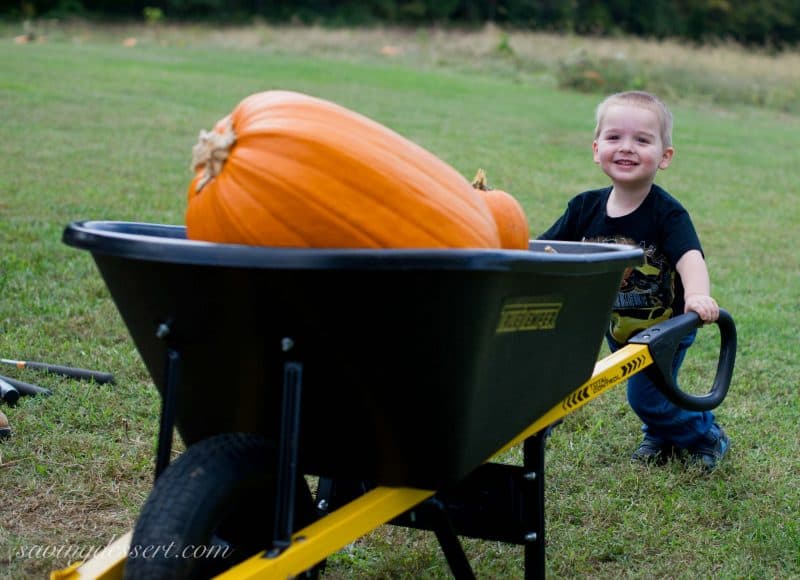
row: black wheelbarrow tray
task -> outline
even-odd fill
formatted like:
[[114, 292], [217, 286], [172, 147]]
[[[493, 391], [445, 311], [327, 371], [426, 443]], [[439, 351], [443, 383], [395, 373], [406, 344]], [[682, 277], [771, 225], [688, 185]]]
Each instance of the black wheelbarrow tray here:
[[[720, 357], [713, 388], [705, 395], [684, 394], [672, 381], [669, 369], [678, 341], [700, 323], [695, 315], [683, 315], [640, 334], [614, 354], [596, 362], [624, 270], [642, 262], [642, 250], [622, 245], [531, 241], [529, 250], [384, 250], [267, 248], [187, 241], [184, 227], [141, 223], [89, 221], [72, 223], [63, 231], [65, 244], [90, 251], [162, 399], [155, 485], [133, 530], [92, 560], [53, 573], [53, 577], [164, 577], [285, 578], [319, 570], [328, 556], [386, 522], [435, 531], [455, 576], [472, 575], [458, 535], [524, 544], [527, 576], [544, 574], [544, 439], [548, 426], [636, 372], [650, 371], [673, 401], [688, 408], [711, 409], [725, 398], [735, 355], [735, 326], [726, 311], [720, 319]], [[490, 463], [492, 456], [524, 442], [523, 466]], [[174, 463], [169, 461], [174, 427], [188, 448]], [[317, 477], [316, 497], [311, 496], [305, 476]]]

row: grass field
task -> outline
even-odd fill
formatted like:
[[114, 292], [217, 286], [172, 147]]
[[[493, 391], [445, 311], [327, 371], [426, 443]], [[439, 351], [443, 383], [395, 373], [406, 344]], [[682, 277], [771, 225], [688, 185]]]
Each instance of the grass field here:
[[[256, 28], [227, 34], [200, 30], [48, 29], [46, 42], [15, 44], [12, 29], [2, 28], [0, 48], [0, 355], [113, 371], [118, 384], [103, 387], [9, 368], [2, 373], [51, 388], [53, 398], [25, 398], [14, 409], [3, 406], [15, 435], [0, 445], [0, 577], [39, 578], [70, 560], [57, 548], [97, 549], [130, 528], [151, 485], [159, 402], [148, 376], [89, 256], [61, 244], [63, 226], [80, 218], [182, 223], [191, 150], [200, 129], [208, 129], [249, 93], [272, 88], [292, 89], [331, 99], [382, 122], [443, 158], [469, 178], [482, 166], [495, 186], [513, 192], [524, 204], [534, 236], [548, 227], [574, 193], [606, 183], [590, 156], [593, 109], [599, 96], [558, 90], [550, 63], [536, 59], [536, 37], [510, 38], [516, 63], [497, 53], [498, 31], [474, 39], [461, 50], [439, 46], [434, 31], [394, 37], [388, 32], [339, 31], [314, 44], [309, 31]], [[800, 437], [798, 259], [800, 117], [766, 106], [720, 105], [701, 91], [674, 100], [676, 159], [658, 181], [689, 207], [704, 244], [718, 302], [735, 316], [740, 334], [737, 367], [730, 394], [717, 413], [733, 440], [730, 456], [710, 477], [675, 463], [651, 470], [630, 466], [628, 456], [639, 440], [638, 425], [620, 387], [572, 415], [552, 433], [547, 452], [548, 573], [552, 577], [800, 578]], [[447, 577], [447, 567], [431, 535], [382, 527], [330, 559], [328, 578]], [[749, 75], [781, 90], [797, 85], [796, 54], [779, 57], [628, 42], [628, 53], [646, 55], [653, 70], [683, 62], [696, 73], [745, 83]], [[519, 577], [522, 573], [522, 550], [497, 543], [466, 541], [468, 553], [480, 577]], [[686, 384], [703, 389], [713, 378], [715, 330], [706, 329], [688, 358], [683, 376]], [[555, 59], [575, 49], [580, 40], [541, 36], [538, 52]], [[124, 47], [122, 39], [136, 36], [136, 47]]]

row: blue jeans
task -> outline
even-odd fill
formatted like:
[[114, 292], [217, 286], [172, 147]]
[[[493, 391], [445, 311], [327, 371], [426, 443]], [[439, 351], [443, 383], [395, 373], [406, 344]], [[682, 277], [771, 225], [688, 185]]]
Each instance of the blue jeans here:
[[[627, 385], [627, 396], [630, 406], [643, 422], [642, 430], [646, 436], [663, 444], [671, 444], [679, 448], [688, 448], [708, 433], [714, 423], [714, 414], [709, 411], [699, 412], [682, 409], [667, 399], [649, 378], [646, 372], [639, 372], [629, 379]], [[672, 373], [677, 385], [677, 375], [688, 349], [695, 340], [696, 330], [687, 335], [681, 340], [673, 361]], [[617, 350], [622, 346], [607, 335], [607, 341], [612, 352]]]

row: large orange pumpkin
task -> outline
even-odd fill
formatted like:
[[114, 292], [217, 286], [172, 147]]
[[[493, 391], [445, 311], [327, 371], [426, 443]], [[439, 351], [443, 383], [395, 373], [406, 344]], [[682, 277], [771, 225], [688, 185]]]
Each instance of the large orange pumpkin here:
[[489, 206], [498, 228], [502, 248], [511, 249], [528, 249], [530, 232], [526, 215], [520, 203], [510, 194], [504, 191], [490, 188], [487, 182], [486, 175], [483, 169], [479, 169], [472, 183], [473, 187], [482, 193]]
[[500, 248], [499, 233], [486, 202], [464, 177], [441, 159], [381, 124], [334, 103], [295, 92], [269, 91], [248, 96], [210, 132], [202, 132], [193, 152], [194, 179], [190, 182], [186, 215], [187, 236], [192, 239], [268, 246], [382, 248]]

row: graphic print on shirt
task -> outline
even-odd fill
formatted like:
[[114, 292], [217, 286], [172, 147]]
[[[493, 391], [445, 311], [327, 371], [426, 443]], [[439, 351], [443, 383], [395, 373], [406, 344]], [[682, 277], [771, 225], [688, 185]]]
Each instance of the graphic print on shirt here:
[[654, 245], [638, 244], [631, 239], [615, 237], [590, 240], [605, 243], [619, 243], [643, 247], [646, 262], [638, 267], [626, 269], [620, 288], [615, 300], [609, 328], [610, 333], [617, 343], [623, 344], [633, 335], [657, 323], [668, 320], [672, 316], [675, 291], [675, 280], [676, 272], [664, 255], [658, 251]]

